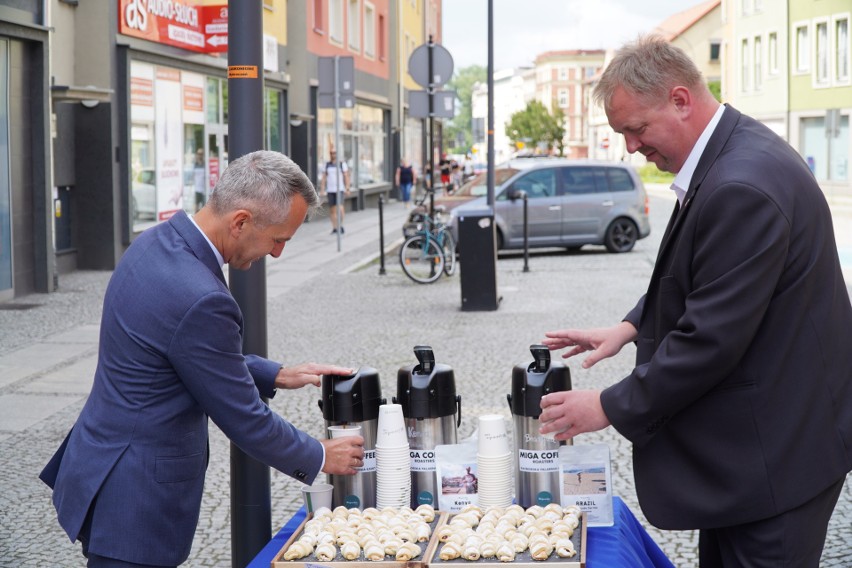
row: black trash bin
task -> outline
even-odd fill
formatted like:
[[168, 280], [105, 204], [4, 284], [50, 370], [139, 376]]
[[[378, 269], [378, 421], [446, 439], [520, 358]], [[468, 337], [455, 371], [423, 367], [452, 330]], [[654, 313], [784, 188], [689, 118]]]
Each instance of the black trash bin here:
[[461, 307], [462, 311], [482, 311], [497, 310], [499, 301], [496, 280], [496, 240], [493, 208], [486, 206], [467, 210], [458, 216], [458, 240], [462, 303]]

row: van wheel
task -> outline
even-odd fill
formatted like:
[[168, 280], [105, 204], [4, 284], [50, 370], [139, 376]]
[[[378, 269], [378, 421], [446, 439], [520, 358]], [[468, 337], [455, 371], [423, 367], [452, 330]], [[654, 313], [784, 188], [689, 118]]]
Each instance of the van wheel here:
[[638, 238], [638, 230], [636, 226], [630, 219], [624, 218], [620, 218], [613, 221], [607, 229], [604, 240], [604, 243], [608, 251], [612, 253], [623, 253], [632, 250]]

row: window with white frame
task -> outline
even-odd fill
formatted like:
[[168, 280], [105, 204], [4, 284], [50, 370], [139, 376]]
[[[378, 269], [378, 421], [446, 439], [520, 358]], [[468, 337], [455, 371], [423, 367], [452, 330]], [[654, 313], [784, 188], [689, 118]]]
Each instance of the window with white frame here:
[[564, 108], [568, 106], [568, 89], [558, 89], [558, 107]]
[[348, 30], [348, 44], [350, 49], [359, 53], [361, 46], [361, 19], [360, 0], [348, 0], [347, 26]]
[[810, 67], [810, 49], [809, 28], [808, 24], [801, 24], [795, 26], [795, 52], [796, 60], [795, 71], [798, 73], [805, 73], [809, 71]]
[[376, 54], [376, 18], [375, 7], [371, 4], [365, 2], [364, 7], [364, 55], [371, 58], [375, 58]]
[[344, 33], [344, 11], [343, 4], [344, 0], [329, 0], [328, 18], [329, 34], [330, 40], [342, 46]]
[[816, 58], [815, 65], [815, 74], [814, 78], [817, 85], [827, 85], [830, 81], [830, 64], [829, 62], [830, 56], [828, 30], [828, 21], [817, 21], [815, 24], [815, 43], [816, 41], [815, 54]]
[[755, 91], [761, 90], [762, 86], [763, 71], [762, 66], [763, 61], [762, 46], [762, 36], [755, 36], [754, 41], [754, 66], [754, 87]]
[[776, 75], [779, 73], [778, 60], [778, 36], [777, 32], [770, 32], [768, 35], [768, 73], [771, 75]]
[[560, 66], [558, 69], [558, 76], [560, 81], [564, 81], [568, 80], [568, 70], [567, 66]]
[[834, 25], [835, 61], [834, 67], [835, 81], [842, 84], [850, 82], [850, 49], [849, 20], [849, 16], [835, 17]]
[[741, 15], [745, 16], [751, 14], [752, 10], [752, 0], [741, 0]]
[[749, 79], [750, 75], [749, 64], [750, 59], [749, 55], [749, 44], [748, 39], [743, 39], [741, 43], [740, 55], [741, 59], [741, 90], [746, 93], [750, 87], [750, 83]]

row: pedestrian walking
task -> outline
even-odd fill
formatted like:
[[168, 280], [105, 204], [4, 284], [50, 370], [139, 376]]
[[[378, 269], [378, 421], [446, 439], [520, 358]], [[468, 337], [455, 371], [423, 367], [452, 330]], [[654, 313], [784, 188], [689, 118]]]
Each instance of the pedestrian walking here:
[[801, 156], [769, 128], [714, 98], [693, 61], [683, 51], [660, 38], [650, 37], [628, 44], [617, 52], [593, 91], [614, 131], [623, 134], [628, 152], [639, 152], [660, 169], [677, 174], [672, 186], [677, 198], [647, 291], [620, 323], [608, 328], [586, 330], [566, 329], [547, 333], [544, 343], [553, 350], [567, 348], [563, 358], [587, 352], [584, 369], [619, 352], [628, 343], [636, 343], [636, 365], [629, 375], [603, 391], [581, 390], [546, 395], [542, 401], [542, 433], [557, 432], [559, 441], [611, 425], [632, 442], [635, 482], [639, 504], [650, 523], [664, 529], [698, 529], [701, 567], [818, 567], [829, 521], [852, 463], [852, 351], [848, 346], [852, 325], [852, 307], [841, 271], [830, 212], [823, 193]]
[[410, 209], [411, 194], [412, 188], [416, 182], [416, 173], [407, 158], [402, 158], [400, 165], [396, 170], [395, 177], [395, 182], [399, 190], [399, 196], [404, 205], [405, 209]]
[[330, 160], [324, 166], [320, 181], [320, 194], [326, 197], [329, 207], [329, 215], [332, 226], [332, 234], [345, 232], [343, 225], [345, 213], [345, 204], [344, 199], [350, 195], [351, 187], [349, 166], [344, 160], [338, 161], [336, 150], [330, 149]]

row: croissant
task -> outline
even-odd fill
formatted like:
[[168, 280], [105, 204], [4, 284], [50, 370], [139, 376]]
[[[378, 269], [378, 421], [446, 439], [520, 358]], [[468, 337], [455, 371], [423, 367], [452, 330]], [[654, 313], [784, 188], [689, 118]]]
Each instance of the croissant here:
[[547, 559], [553, 551], [553, 548], [549, 541], [540, 541], [530, 545], [530, 553], [533, 560], [542, 561]]
[[557, 541], [554, 547], [557, 555], [562, 558], [568, 558], [573, 557], [576, 553], [573, 543], [570, 539], [564, 538]]
[[445, 525], [440, 528], [436, 534], [438, 540], [442, 542], [446, 542], [449, 538], [455, 531], [457, 528], [449, 525]]
[[313, 547], [302, 541], [294, 541], [287, 550], [284, 555], [284, 560], [294, 560], [302, 558], [308, 555], [313, 551]]
[[566, 515], [560, 522], [572, 528], [572, 529], [576, 529], [579, 525], [579, 518], [575, 516], [571, 515]]
[[336, 557], [337, 553], [337, 548], [333, 544], [329, 543], [324, 543], [318, 545], [315, 551], [315, 555], [318, 561], [331, 561]]
[[529, 542], [527, 537], [521, 533], [516, 533], [509, 539], [509, 543], [513, 546], [515, 552], [518, 553], [525, 551], [528, 547]]
[[478, 560], [481, 556], [480, 549], [479, 545], [471, 545], [469, 544], [462, 550], [461, 557], [466, 560], [474, 561]]
[[575, 505], [571, 505], [571, 506], [566, 507], [562, 510], [565, 515], [572, 515], [578, 517], [580, 517], [582, 513], [581, 509]]
[[411, 542], [406, 542], [397, 550], [395, 558], [399, 561], [407, 561], [417, 557], [421, 554], [421, 550], [419, 546]]
[[543, 514], [544, 510], [541, 506], [533, 505], [526, 510], [526, 513], [536, 518], [538, 518]]
[[564, 512], [562, 506], [556, 503], [550, 503], [544, 507], [545, 512], [546, 511], [552, 511], [557, 513], [561, 516]]
[[497, 559], [501, 562], [510, 562], [514, 561], [516, 551], [510, 543], [504, 543], [496, 550], [496, 555]]
[[399, 548], [403, 545], [403, 541], [397, 538], [393, 538], [383, 542], [384, 546], [384, 551], [386, 555], [395, 556]]
[[480, 546], [480, 556], [483, 558], [492, 558], [496, 556], [498, 546], [492, 541], [486, 540]]
[[448, 542], [443, 545], [439, 554], [439, 558], [444, 561], [453, 560], [460, 557], [462, 552], [461, 545], [456, 543]]
[[429, 525], [424, 523], [418, 524], [415, 528], [415, 535], [417, 542], [424, 542], [429, 540], [431, 536], [432, 531]]
[[361, 546], [355, 541], [351, 540], [346, 542], [341, 546], [340, 551], [342, 556], [347, 560], [353, 560], [357, 559], [360, 555], [361, 551]]
[[385, 559], [385, 554], [384, 547], [380, 544], [374, 541], [367, 544], [364, 548], [364, 554], [367, 559], [371, 561], [381, 561]]
[[430, 524], [435, 518], [435, 512], [434, 508], [430, 505], [426, 504], [422, 504], [413, 511], [424, 519], [423, 520]]
[[417, 539], [416, 535], [414, 531], [411, 527], [403, 527], [394, 531], [397, 537], [398, 538], [403, 541], [416, 541]]

